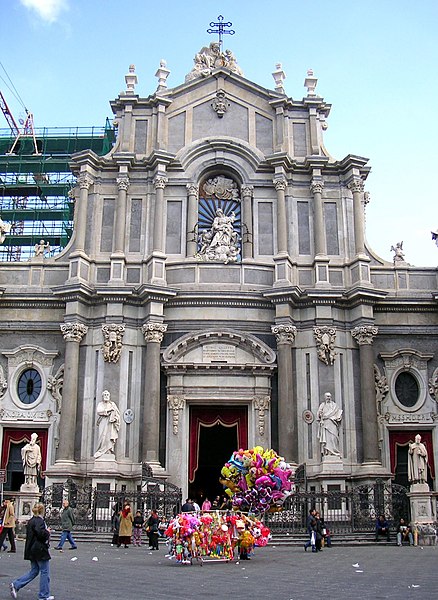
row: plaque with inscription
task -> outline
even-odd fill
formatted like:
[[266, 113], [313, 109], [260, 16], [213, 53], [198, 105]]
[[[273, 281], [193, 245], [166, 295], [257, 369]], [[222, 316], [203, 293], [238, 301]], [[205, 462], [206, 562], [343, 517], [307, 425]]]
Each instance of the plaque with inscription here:
[[203, 353], [203, 363], [226, 363], [235, 361], [236, 353], [236, 346], [229, 344], [219, 344], [215, 343], [213, 344], [209, 344], [203, 345], [202, 349]]

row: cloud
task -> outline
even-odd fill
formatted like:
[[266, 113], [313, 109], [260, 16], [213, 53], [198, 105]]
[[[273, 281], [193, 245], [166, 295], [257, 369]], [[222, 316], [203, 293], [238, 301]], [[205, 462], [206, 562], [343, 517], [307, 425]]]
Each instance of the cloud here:
[[40, 18], [49, 23], [52, 23], [56, 21], [62, 11], [68, 8], [68, 0], [19, 0], [27, 8], [36, 12]]

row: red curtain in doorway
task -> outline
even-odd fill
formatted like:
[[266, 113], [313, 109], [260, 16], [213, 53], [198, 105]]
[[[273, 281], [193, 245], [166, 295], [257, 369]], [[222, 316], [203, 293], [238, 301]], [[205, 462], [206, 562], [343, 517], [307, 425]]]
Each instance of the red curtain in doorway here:
[[37, 433], [38, 437], [37, 443], [40, 445], [42, 461], [41, 470], [42, 468], [42, 476], [46, 469], [47, 452], [48, 432], [46, 429], [3, 429], [3, 435], [2, 450], [0, 468], [5, 469], [8, 463], [11, 444], [19, 444], [25, 442], [30, 442], [32, 433]]
[[397, 446], [407, 446], [415, 440], [415, 436], [419, 433], [421, 435], [422, 441], [426, 447], [428, 455], [428, 461], [431, 477], [435, 479], [434, 457], [432, 435], [432, 431], [389, 431], [391, 472], [395, 474], [397, 463]]
[[237, 426], [237, 436], [239, 448], [247, 448], [248, 442], [248, 421], [246, 408], [200, 408], [194, 407], [191, 409], [190, 420], [189, 462], [189, 482], [193, 484], [199, 461], [199, 449], [200, 427], [212, 427], [219, 424], [225, 427], [232, 427]]

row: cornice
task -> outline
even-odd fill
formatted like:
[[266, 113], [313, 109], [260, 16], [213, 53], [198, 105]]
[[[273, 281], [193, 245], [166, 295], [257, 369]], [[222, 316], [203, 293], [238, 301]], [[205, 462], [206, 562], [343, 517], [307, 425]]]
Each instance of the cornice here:
[[194, 293], [179, 293], [169, 300], [167, 306], [171, 307], [190, 306], [208, 306], [221, 307], [219, 306], [241, 308], [239, 307], [258, 308], [269, 308], [271, 303], [262, 296], [256, 295], [232, 294], [213, 292], [198, 292]]

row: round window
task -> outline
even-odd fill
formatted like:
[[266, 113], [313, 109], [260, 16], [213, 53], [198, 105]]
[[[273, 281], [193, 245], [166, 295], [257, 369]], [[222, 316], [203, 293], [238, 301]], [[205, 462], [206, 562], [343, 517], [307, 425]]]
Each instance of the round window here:
[[18, 382], [18, 388], [17, 390], [20, 401], [25, 404], [33, 404], [38, 398], [42, 389], [42, 382], [41, 377], [38, 371], [34, 369], [26, 369], [20, 376]]
[[395, 391], [397, 398], [402, 405], [408, 408], [412, 408], [417, 403], [419, 396], [419, 387], [416, 378], [408, 372], [401, 372], [397, 377], [395, 384]]

